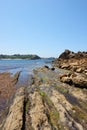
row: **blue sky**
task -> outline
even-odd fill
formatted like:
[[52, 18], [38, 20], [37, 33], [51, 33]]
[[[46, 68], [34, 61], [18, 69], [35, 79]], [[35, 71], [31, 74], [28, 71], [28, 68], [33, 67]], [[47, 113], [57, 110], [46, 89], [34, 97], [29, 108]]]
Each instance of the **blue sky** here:
[[87, 51], [87, 0], [0, 0], [0, 54], [36, 54], [42, 57], [49, 57], [53, 56], [56, 57], [66, 49], [69, 49], [76, 52], [79, 51]]

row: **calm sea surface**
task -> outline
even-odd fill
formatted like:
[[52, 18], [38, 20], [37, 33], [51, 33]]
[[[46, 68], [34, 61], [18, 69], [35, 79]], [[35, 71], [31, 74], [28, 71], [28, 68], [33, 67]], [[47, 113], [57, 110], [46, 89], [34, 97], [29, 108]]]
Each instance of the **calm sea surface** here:
[[0, 72], [9, 72], [13, 74], [14, 74], [19, 71], [21, 71], [20, 78], [19, 77], [19, 82], [25, 83], [25, 81], [27, 85], [28, 83], [27, 84], [29, 77], [33, 72], [33, 69], [44, 66], [45, 65], [51, 66], [51, 61], [53, 60], [44, 59], [40, 59], [38, 60], [0, 60]]

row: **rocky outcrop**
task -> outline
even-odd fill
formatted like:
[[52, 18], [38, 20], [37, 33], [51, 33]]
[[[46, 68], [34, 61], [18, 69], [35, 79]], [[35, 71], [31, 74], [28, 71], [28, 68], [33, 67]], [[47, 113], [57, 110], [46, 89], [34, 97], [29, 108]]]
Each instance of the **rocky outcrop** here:
[[66, 51], [62, 53], [59, 57], [60, 58], [57, 58], [54, 62], [54, 66], [58, 67], [59, 68], [70, 70], [74, 71], [78, 73], [83, 73], [87, 75], [87, 52], [81, 52], [75, 53], [68, 50], [64, 50]]
[[71, 72], [68, 74], [64, 73], [66, 74], [60, 76], [60, 80], [65, 83], [69, 83], [68, 84], [76, 86], [76, 87], [87, 88], [87, 52], [81, 52], [75, 53], [68, 50], [64, 50], [66, 51], [62, 53], [59, 57], [59, 58], [56, 59], [54, 63], [54, 66], [62, 69], [68, 70]]
[[72, 59], [70, 58], [80, 59], [84, 57], [85, 58], [87, 58], [87, 52], [81, 52], [75, 53], [69, 50], [65, 50], [59, 57], [61, 59]]
[[75, 57], [75, 53], [70, 51], [71, 50], [64, 50], [66, 51], [62, 53], [59, 57], [59, 58], [64, 59], [69, 59]]

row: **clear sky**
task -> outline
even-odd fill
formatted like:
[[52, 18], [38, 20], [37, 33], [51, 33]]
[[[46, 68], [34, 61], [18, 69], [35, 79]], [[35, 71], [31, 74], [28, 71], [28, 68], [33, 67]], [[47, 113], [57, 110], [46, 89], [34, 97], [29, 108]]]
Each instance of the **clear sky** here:
[[87, 0], [0, 0], [0, 54], [36, 54], [42, 57], [50, 57], [55, 56], [53, 57], [58, 57], [58, 55], [66, 49], [69, 49], [76, 52], [79, 51], [87, 51]]

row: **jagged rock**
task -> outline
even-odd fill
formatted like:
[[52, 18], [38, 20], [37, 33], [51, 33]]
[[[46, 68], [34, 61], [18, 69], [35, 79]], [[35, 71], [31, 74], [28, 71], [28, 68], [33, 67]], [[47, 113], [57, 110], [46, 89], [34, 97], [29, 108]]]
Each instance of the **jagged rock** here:
[[70, 77], [63, 77], [61, 78], [60, 78], [62, 82], [70, 84], [72, 84], [72, 81]]
[[71, 50], [64, 50], [66, 51], [62, 53], [62, 54], [58, 57], [62, 59], [66, 59], [73, 58], [75, 54], [76, 53], [69, 51]]
[[63, 63], [61, 66], [62, 69], [66, 69], [70, 67], [70, 65], [68, 64]]
[[85, 88], [87, 88], [87, 79], [85, 75], [83, 75], [74, 73], [70, 74], [72, 73], [68, 74], [62, 75], [61, 74], [60, 79], [62, 82], [74, 85], [78, 87]]
[[82, 57], [87, 58], [87, 52], [81, 52], [75, 53], [69, 50], [65, 50], [59, 57], [60, 59], [64, 59], [77, 58], [75, 59], [84, 58]]
[[66, 51], [62, 53], [59, 57], [60, 58], [57, 58], [54, 62], [54, 66], [57, 67], [64, 69], [71, 70], [78, 73], [84, 73], [85, 75], [85, 70], [87, 70], [87, 52], [81, 52], [75, 53], [68, 50], [64, 50]]
[[75, 71], [78, 73], [82, 73], [83, 72], [82, 68], [79, 68]]
[[72, 81], [75, 86], [83, 88], [87, 88], [87, 78], [82, 76], [83, 75], [77, 75], [77, 76], [72, 78]]

